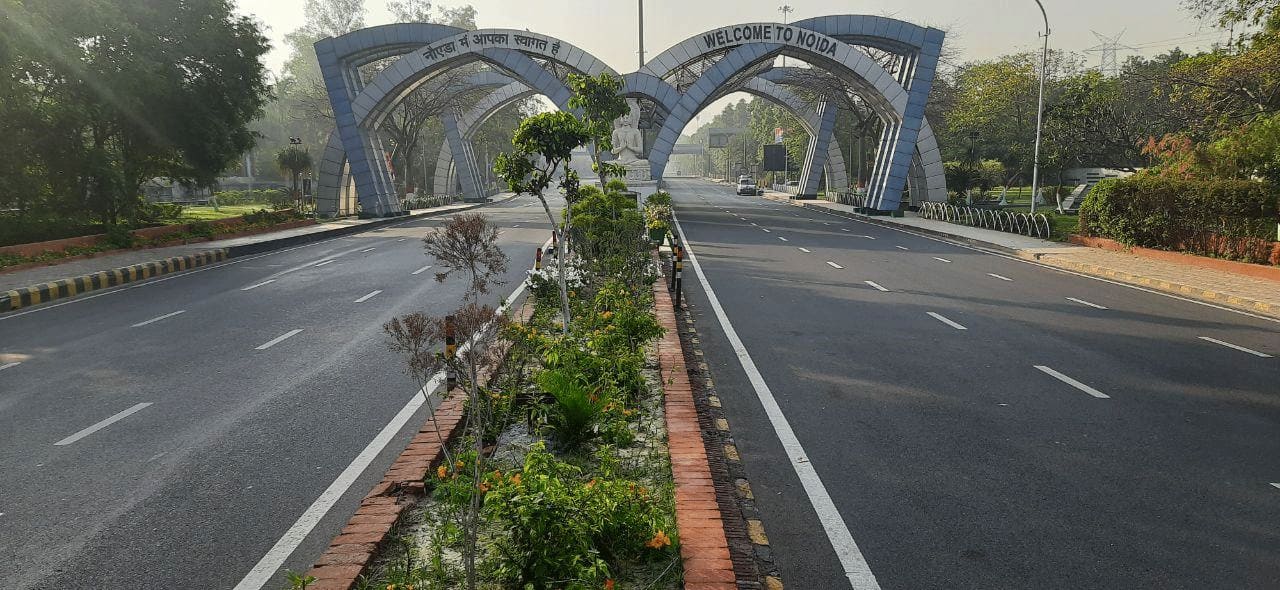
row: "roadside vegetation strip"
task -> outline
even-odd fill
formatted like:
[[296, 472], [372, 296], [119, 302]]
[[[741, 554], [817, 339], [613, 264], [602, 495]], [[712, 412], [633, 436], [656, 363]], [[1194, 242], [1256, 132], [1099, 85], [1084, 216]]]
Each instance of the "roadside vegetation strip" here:
[[227, 249], [218, 249], [190, 255], [137, 264], [13, 290], [0, 294], [0, 312], [11, 311], [88, 292], [112, 287], [157, 276], [190, 269], [226, 260]]

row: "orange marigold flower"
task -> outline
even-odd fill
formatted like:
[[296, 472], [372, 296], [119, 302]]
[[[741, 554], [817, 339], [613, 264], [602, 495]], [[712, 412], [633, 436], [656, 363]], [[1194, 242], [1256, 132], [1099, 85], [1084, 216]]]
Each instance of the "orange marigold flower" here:
[[604, 586], [605, 590], [613, 590], [615, 586], [615, 581], [612, 579], [607, 579]]
[[660, 549], [671, 544], [670, 538], [662, 530], [658, 530], [653, 537], [646, 543], [646, 547], [656, 549]]
[[517, 473], [511, 476], [510, 481], [513, 485], [520, 485], [522, 480], [521, 478], [521, 474]]
[[478, 486], [479, 490], [482, 492], [488, 492], [490, 489], [490, 484], [486, 482], [481, 482]]
[[592, 488], [596, 485], [597, 482], [594, 478], [588, 482], [585, 486], [588, 490]]
[[436, 471], [438, 478], [444, 479], [447, 475], [447, 469], [445, 465], [439, 465]]
[[602, 318], [607, 320], [612, 318], [614, 314], [613, 313], [612, 311], [606, 311], [601, 314]]

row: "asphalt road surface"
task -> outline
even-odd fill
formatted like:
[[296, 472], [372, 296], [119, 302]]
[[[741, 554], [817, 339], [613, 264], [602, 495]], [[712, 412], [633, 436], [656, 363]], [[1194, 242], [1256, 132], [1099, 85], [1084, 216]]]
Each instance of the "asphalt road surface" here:
[[[394, 316], [415, 311], [441, 316], [460, 304], [463, 279], [437, 283], [419, 238], [445, 218], [428, 218], [351, 236], [251, 257], [0, 316], [0, 416], [0, 588], [231, 588], [239, 584], [285, 533], [405, 408], [418, 389], [387, 349], [380, 325]], [[429, 414], [424, 405], [387, 434], [391, 440], [345, 488], [281, 568], [305, 572]], [[526, 196], [479, 209], [504, 228], [499, 240], [512, 262], [493, 303], [521, 282], [537, 247], [550, 237], [549, 224], [537, 200]], [[265, 587], [284, 587], [284, 575], [276, 572]]]
[[736, 197], [731, 188], [694, 179], [672, 182], [678, 219], [697, 263], [686, 266], [685, 282], [706, 356], [787, 588], [983, 589], [1098, 588], [1280, 589], [1280, 458], [1280, 323], [1056, 270], [946, 242], [754, 197]]

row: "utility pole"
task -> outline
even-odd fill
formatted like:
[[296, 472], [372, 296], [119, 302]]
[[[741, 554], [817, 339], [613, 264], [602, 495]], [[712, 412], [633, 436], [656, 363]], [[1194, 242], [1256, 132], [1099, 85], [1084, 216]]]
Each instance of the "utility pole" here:
[[643, 0], [638, 0], [638, 18], [639, 24], [638, 37], [639, 49], [638, 53], [639, 57], [639, 68], [643, 69], [645, 62], [644, 37], [644, 17]]
[[1039, 163], [1044, 105], [1044, 95], [1045, 81], [1047, 74], [1047, 57], [1050, 29], [1047, 14], [1040, 0], [1035, 0], [1041, 11], [1044, 19], [1045, 27], [1039, 86], [1039, 95], [1037, 113], [1036, 132], [1033, 161], [1033, 171], [1031, 205], [1031, 213], [1034, 215], [1039, 187]]

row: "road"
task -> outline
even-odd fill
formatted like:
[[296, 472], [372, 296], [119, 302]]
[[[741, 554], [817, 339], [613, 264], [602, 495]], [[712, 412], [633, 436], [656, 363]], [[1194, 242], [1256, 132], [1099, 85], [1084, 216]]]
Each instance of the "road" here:
[[[437, 284], [419, 238], [445, 218], [428, 218], [346, 237], [246, 258], [0, 317], [0, 512], [0, 588], [230, 588], [237, 585], [280, 538], [415, 396], [417, 388], [385, 346], [381, 325], [394, 316], [415, 311], [441, 316], [460, 304], [462, 279]], [[305, 572], [429, 414], [425, 405], [390, 433], [394, 436], [289, 557], [282, 568]], [[503, 229], [499, 242], [512, 261], [493, 302], [512, 292], [531, 263], [534, 250], [551, 236], [545, 214], [535, 199], [525, 196], [480, 209]], [[284, 587], [283, 574], [276, 574], [266, 588]]]
[[1280, 323], [1052, 269], [918, 235], [752, 197], [735, 197], [731, 188], [695, 179], [671, 183], [678, 219], [697, 264], [686, 265], [685, 282], [703, 348], [787, 588], [983, 589], [1074, 588], [1280, 589], [1280, 419]]

